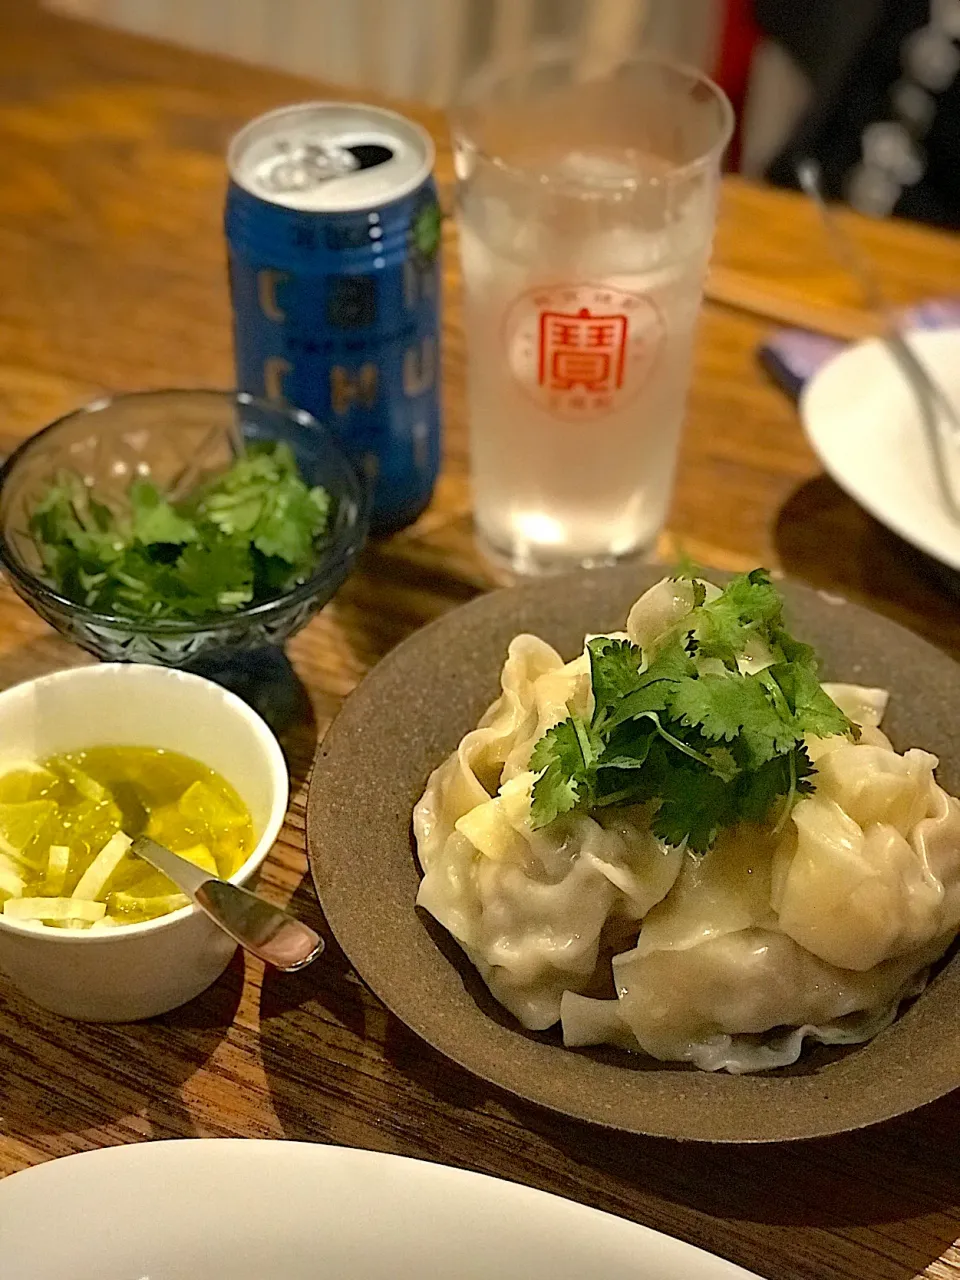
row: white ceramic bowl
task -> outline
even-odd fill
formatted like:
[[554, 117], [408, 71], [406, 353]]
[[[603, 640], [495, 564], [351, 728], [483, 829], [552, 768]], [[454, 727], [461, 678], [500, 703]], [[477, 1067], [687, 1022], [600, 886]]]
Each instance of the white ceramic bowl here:
[[[0, 692], [0, 774], [22, 759], [42, 759], [54, 753], [107, 745], [134, 745], [174, 750], [195, 758], [224, 776], [248, 805], [257, 839], [254, 850], [231, 879], [244, 885], [254, 881], [280, 830], [288, 801], [288, 774], [280, 747], [265, 722], [237, 696], [204, 678], [172, 669], [136, 664], [104, 664], [61, 671]], [[237, 946], [198, 909], [190, 906], [154, 920], [95, 932], [68, 931], [10, 921], [0, 914], [0, 971], [21, 991], [42, 1006], [69, 1017], [97, 1021], [128, 1021], [148, 1017], [178, 1006], [206, 989], [225, 969]]]

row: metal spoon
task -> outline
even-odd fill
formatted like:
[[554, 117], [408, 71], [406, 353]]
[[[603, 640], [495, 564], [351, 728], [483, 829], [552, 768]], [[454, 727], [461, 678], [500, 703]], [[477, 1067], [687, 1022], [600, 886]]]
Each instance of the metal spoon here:
[[917, 402], [936, 481], [944, 507], [953, 521], [960, 522], [960, 504], [952, 488], [940, 425], [941, 418], [945, 419], [956, 438], [960, 438], [960, 420], [951, 401], [903, 337], [894, 311], [887, 299], [873, 267], [861, 253], [828, 204], [823, 194], [820, 167], [815, 160], [807, 158], [799, 161], [796, 167], [797, 178], [802, 188], [815, 204], [836, 257], [860, 286], [866, 305], [881, 324], [880, 338], [910, 387]]
[[296, 971], [311, 963], [323, 950], [324, 944], [319, 935], [288, 912], [272, 905], [248, 890], [215, 877], [142, 834], [133, 840], [130, 851], [167, 876], [227, 934], [246, 950], [284, 972]]

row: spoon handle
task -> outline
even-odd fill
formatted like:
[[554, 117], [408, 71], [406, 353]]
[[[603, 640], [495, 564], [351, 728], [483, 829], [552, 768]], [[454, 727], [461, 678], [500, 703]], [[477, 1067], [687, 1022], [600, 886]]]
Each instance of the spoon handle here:
[[293, 971], [303, 968], [322, 952], [324, 944], [319, 935], [288, 912], [269, 903], [245, 888], [215, 877], [146, 836], [139, 836], [132, 842], [131, 851], [168, 876], [226, 933], [245, 949], [282, 971]]
[[209, 878], [194, 893], [194, 901], [224, 931], [244, 948], [281, 971], [290, 972], [305, 968], [323, 951], [324, 942], [317, 933], [288, 912], [269, 903], [247, 889], [223, 880]]

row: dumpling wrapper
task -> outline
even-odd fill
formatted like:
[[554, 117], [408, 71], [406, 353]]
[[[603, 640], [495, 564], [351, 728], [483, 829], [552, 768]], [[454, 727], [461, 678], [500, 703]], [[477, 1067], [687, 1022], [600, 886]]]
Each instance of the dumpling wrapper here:
[[460, 819], [442, 854], [424, 874], [417, 900], [457, 938], [497, 999], [530, 1029], [544, 1029], [558, 1022], [563, 991], [584, 989], [593, 981], [605, 929], [618, 938], [624, 928], [635, 937], [637, 921], [667, 894], [678, 873], [683, 854], [653, 838], [643, 817], [622, 809], [604, 824], [585, 815], [570, 815], [535, 833], [523, 819], [522, 795], [529, 811], [530, 773], [506, 783], [499, 794]]
[[821, 961], [780, 932], [750, 928], [714, 937], [694, 947], [622, 955], [613, 962], [619, 997], [618, 1001], [592, 1001], [565, 995], [562, 1006], [564, 1041], [570, 1047], [599, 1042], [629, 1043], [660, 1060], [691, 1062], [703, 1069], [738, 1073], [779, 1067], [796, 1061], [807, 1035], [827, 1043], [853, 1043], [868, 1039], [892, 1021], [902, 999], [923, 989], [926, 967], [942, 952], [949, 939], [939, 939], [922, 951], [888, 962], [867, 973], [842, 971]]
[[530, 829], [529, 814], [533, 776], [527, 768], [533, 745], [546, 730], [571, 714], [589, 716], [593, 707], [587, 654], [565, 664], [552, 648], [535, 637], [523, 635], [511, 642], [501, 679], [502, 695], [458, 748], [432, 775], [414, 813], [414, 829], [423, 876], [417, 900], [460, 942], [494, 994], [525, 1026], [541, 1030], [559, 1020], [561, 992], [585, 987], [593, 980], [605, 928], [619, 941], [626, 927], [635, 938], [636, 922], [668, 892], [683, 860], [680, 850], [668, 850], [650, 834], [646, 817], [624, 808], [598, 818], [572, 814], [539, 833]]
[[526, 770], [533, 745], [545, 730], [565, 718], [573, 707], [581, 711], [591, 695], [588, 664], [584, 656], [566, 665], [553, 648], [533, 635], [520, 635], [511, 642], [501, 676], [501, 696], [488, 708], [477, 728], [466, 734], [457, 748], [431, 775], [413, 814], [419, 861], [425, 871], [440, 853], [459, 819], [495, 794], [502, 778], [514, 777]]
[[863, 972], [888, 959], [908, 953], [960, 925], [960, 806], [932, 781], [936, 758], [918, 750], [900, 756], [875, 747], [847, 744], [819, 760], [820, 780], [816, 794], [797, 803], [791, 817], [792, 827], [774, 857], [771, 900], [782, 930], [802, 946], [831, 965]]

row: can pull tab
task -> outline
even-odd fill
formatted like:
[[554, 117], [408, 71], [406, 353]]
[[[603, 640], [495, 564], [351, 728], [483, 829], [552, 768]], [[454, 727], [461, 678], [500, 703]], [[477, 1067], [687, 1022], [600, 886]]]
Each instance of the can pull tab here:
[[307, 191], [319, 184], [354, 172], [379, 166], [393, 158], [393, 151], [387, 146], [377, 143], [360, 143], [348, 147], [330, 142], [317, 143], [307, 142], [292, 149], [286, 148], [276, 158], [263, 175], [264, 186], [271, 192], [278, 194]]
[[351, 150], [332, 143], [305, 143], [278, 156], [261, 179], [268, 190], [278, 193], [286, 193], [309, 190], [319, 183], [344, 176], [364, 166]]

